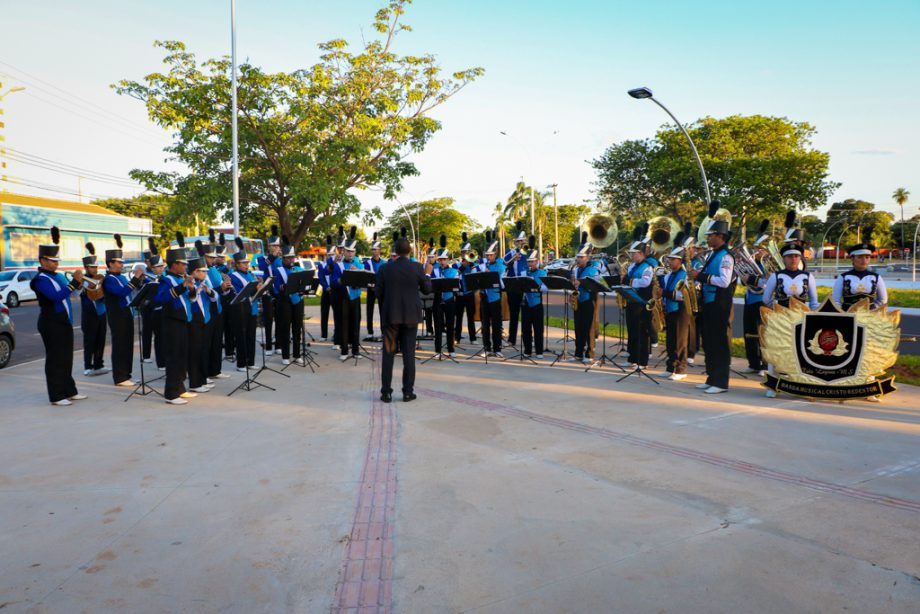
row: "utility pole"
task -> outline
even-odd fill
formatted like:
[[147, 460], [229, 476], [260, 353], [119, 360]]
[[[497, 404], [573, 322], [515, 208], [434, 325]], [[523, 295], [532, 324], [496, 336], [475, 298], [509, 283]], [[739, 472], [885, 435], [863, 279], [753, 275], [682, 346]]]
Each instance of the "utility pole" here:
[[232, 117], [231, 121], [232, 135], [232, 192], [233, 226], [234, 236], [238, 237], [240, 233], [239, 204], [239, 167], [238, 144], [238, 104], [237, 93], [238, 89], [237, 74], [235, 0], [231, 0], [231, 43], [232, 77]]
[[[5, 141], [5, 137], [2, 132], [5, 127], [5, 122], [1, 119], [0, 120], [0, 183], [8, 181], [6, 174], [4, 172], [7, 166], [6, 162], [3, 158], [6, 152], [2, 145]], [[7, 95], [25, 90], [25, 87], [17, 86], [18, 87], [13, 87], [4, 93], [0, 93], [0, 104]], [[0, 107], [0, 118], [5, 114], [1, 106]], [[3, 90], [3, 83], [0, 81], [0, 90]]]
[[557, 199], [557, 191], [558, 183], [551, 184], [553, 191], [554, 221], [554, 243], [555, 257], [559, 257], [560, 250], [559, 241], [558, 216]]

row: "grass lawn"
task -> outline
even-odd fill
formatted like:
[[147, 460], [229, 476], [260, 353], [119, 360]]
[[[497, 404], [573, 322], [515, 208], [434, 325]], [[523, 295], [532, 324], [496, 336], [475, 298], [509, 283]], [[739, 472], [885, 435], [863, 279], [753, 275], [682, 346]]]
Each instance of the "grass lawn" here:
[[[920, 290], [904, 289], [888, 289], [889, 307], [914, 308], [920, 308]], [[819, 303], [831, 294], [831, 288], [823, 287], [818, 287], [818, 293]], [[743, 297], [745, 292], [745, 288], [739, 284], [736, 288], [735, 293], [735, 297]]]

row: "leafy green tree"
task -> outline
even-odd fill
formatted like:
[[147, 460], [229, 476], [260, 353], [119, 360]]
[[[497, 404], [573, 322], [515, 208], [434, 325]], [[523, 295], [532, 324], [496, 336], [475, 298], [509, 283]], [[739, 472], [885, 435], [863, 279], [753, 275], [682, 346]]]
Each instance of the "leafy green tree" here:
[[892, 196], [892, 197], [900, 208], [901, 218], [899, 243], [899, 247], [903, 248], [905, 245], [904, 228], [905, 230], [904, 217], [904, 205], [907, 203], [910, 193], [906, 188], [901, 187], [896, 189]]
[[[429, 114], [482, 74], [482, 68], [470, 68], [444, 76], [433, 55], [397, 55], [392, 47], [399, 34], [411, 29], [400, 21], [410, 0], [392, 0], [376, 14], [373, 26], [381, 39], [368, 40], [357, 54], [349, 51], [347, 41], [338, 39], [323, 43], [320, 62], [309, 68], [271, 74], [247, 62], [239, 67], [240, 216], [244, 220], [252, 216], [277, 222], [296, 245], [307, 235], [319, 236], [360, 213], [360, 203], [354, 191], [377, 185], [388, 198], [397, 194], [405, 177], [417, 174], [417, 168], [405, 157], [422, 150], [441, 124]], [[156, 42], [165, 52], [166, 72], [153, 72], [140, 81], [122, 80], [115, 91], [144, 101], [151, 121], [173, 132], [174, 142], [165, 150], [188, 169], [187, 173], [134, 170], [130, 175], [152, 191], [174, 195], [177, 208], [229, 220], [231, 200], [231, 63], [228, 57], [198, 62], [180, 41]], [[380, 216], [378, 209], [364, 215], [367, 224]]]
[[[411, 227], [415, 226], [421, 249], [430, 250], [429, 240], [434, 238], [434, 246], [438, 245], [440, 234], [446, 234], [448, 248], [454, 254], [458, 254], [462, 231], [467, 231], [471, 236], [480, 226], [473, 218], [456, 210], [454, 198], [441, 197], [408, 204], [404, 208], [397, 208], [386, 220], [379, 232], [380, 240], [387, 244], [391, 243], [393, 233], [405, 227], [411, 240]], [[407, 220], [406, 214], [411, 215], [412, 223]]]
[[161, 249], [165, 249], [169, 242], [173, 240], [176, 231], [181, 231], [187, 235], [207, 234], [208, 228], [213, 225], [210, 219], [183, 212], [174, 207], [174, 198], [164, 195], [149, 194], [131, 198], [115, 198], [96, 200], [93, 203], [122, 215], [152, 220], [152, 233], [160, 237], [156, 240]]
[[[782, 216], [789, 207], [807, 212], [823, 205], [839, 184], [828, 180], [829, 154], [813, 149], [811, 141], [816, 131], [810, 124], [774, 117], [737, 115], [721, 119], [706, 117], [687, 126], [704, 164], [713, 198], [718, 200], [740, 221]], [[597, 187], [601, 203], [612, 213], [628, 212], [632, 221], [660, 214], [671, 216], [681, 223], [688, 221], [698, 222], [704, 213], [704, 193], [698, 168], [685, 137], [677, 128], [665, 126], [651, 139], [621, 142], [611, 146], [592, 164], [598, 174]]]
[[895, 217], [891, 214], [883, 211], [877, 211], [877, 206], [871, 202], [855, 199], [848, 199], [839, 202], [833, 203], [826, 216], [826, 224], [828, 228], [836, 222], [827, 241], [836, 243], [842, 232], [841, 246], [845, 248], [859, 241], [869, 241], [879, 248], [889, 248], [893, 242], [891, 227]]

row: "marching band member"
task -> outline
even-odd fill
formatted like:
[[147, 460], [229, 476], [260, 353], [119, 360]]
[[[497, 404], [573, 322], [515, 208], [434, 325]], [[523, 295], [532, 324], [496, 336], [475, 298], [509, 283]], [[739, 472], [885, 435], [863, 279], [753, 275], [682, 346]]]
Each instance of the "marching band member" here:
[[[381, 265], [385, 262], [381, 257], [382, 244], [378, 239], [378, 232], [373, 233], [373, 239], [370, 247], [371, 251], [371, 257], [363, 260], [364, 269], [372, 272], [376, 275]], [[372, 339], [374, 334], [373, 319], [376, 300], [376, 295], [373, 287], [369, 287], [366, 292], [366, 325], [368, 336], [367, 340]]]
[[[258, 310], [258, 304], [248, 300], [231, 308], [230, 314], [236, 336], [235, 342], [237, 371], [244, 372], [255, 365], [256, 334]], [[249, 269], [250, 265], [242, 240], [237, 236], [234, 240], [238, 249], [232, 256], [237, 268], [230, 277], [233, 288], [234, 294], [238, 294], [251, 282], [257, 279]]]
[[854, 267], [836, 278], [832, 292], [832, 299], [845, 310], [863, 299], [869, 299], [871, 308], [880, 309], [885, 309], [888, 302], [887, 290], [883, 278], [876, 272], [869, 268], [869, 262], [875, 247], [867, 243], [861, 243], [852, 247], [848, 250]]
[[285, 289], [290, 274], [304, 269], [295, 263], [297, 256], [295, 247], [290, 244], [287, 236], [282, 236], [281, 259], [272, 265], [272, 274], [274, 278], [274, 285], [277, 298], [276, 303], [276, 321], [282, 356], [282, 363], [286, 365], [290, 364], [290, 347], [293, 339], [293, 357], [296, 364], [303, 364], [301, 349], [301, 336], [304, 317], [303, 296], [299, 293], [288, 294]]
[[222, 273], [218, 264], [219, 250], [221, 246], [217, 243], [214, 230], [209, 229], [209, 242], [206, 247], [204, 258], [207, 268], [206, 284], [211, 291], [208, 295], [208, 301], [210, 310], [207, 335], [208, 345], [206, 349], [207, 367], [206, 376], [209, 380], [218, 379], [228, 379], [228, 375], [222, 373], [223, 341], [225, 327], [224, 322], [224, 308], [225, 296], [231, 293], [232, 286], [228, 275]]
[[[442, 354], [442, 334], [447, 336], [447, 354], [452, 358], [456, 356], [454, 349], [455, 342], [453, 332], [455, 320], [455, 309], [456, 303], [455, 292], [449, 291], [441, 293], [434, 305], [435, 354]], [[459, 271], [449, 265], [450, 254], [446, 247], [446, 235], [440, 235], [440, 249], [437, 255], [437, 261], [433, 268], [430, 276], [432, 279], [439, 278], [459, 279]]]
[[[140, 309], [142, 329], [142, 358], [145, 363], [153, 363], [152, 354], [155, 358], [158, 370], [165, 370], [165, 359], [162, 347], [162, 306], [150, 301]], [[158, 254], [154, 237], [148, 237], [148, 244], [149, 250], [145, 253], [147, 266], [144, 276], [144, 284], [158, 282], [165, 266], [162, 257]]]
[[[273, 286], [261, 296], [262, 310], [262, 317], [265, 331], [264, 348], [263, 348], [265, 356], [269, 356], [279, 351], [282, 336], [275, 326], [275, 336], [271, 335], [276, 318], [275, 309], [278, 298], [277, 292]], [[264, 279], [271, 274], [271, 269], [280, 262], [281, 244], [281, 239], [277, 225], [271, 225], [271, 235], [267, 241], [268, 255], [259, 255], [256, 259], [256, 264]], [[275, 348], [273, 351], [273, 338]]]
[[35, 292], [40, 308], [37, 325], [46, 353], [44, 368], [49, 399], [54, 406], [70, 406], [73, 400], [82, 400], [88, 397], [79, 393], [72, 375], [73, 354], [73, 333], [71, 295], [81, 290], [84, 279], [82, 271], [76, 270], [70, 283], [62, 274], [56, 272], [59, 265], [60, 230], [52, 226], [51, 231], [52, 245], [39, 245], [39, 264], [38, 273], [30, 282], [30, 288]]
[[541, 291], [543, 287], [542, 278], [546, 276], [546, 271], [540, 267], [540, 254], [535, 248], [535, 237], [531, 235], [528, 242], [529, 253], [527, 257], [527, 276], [533, 278], [537, 285], [537, 289], [524, 293], [522, 307], [522, 334], [525, 357], [530, 358], [534, 349], [536, 350], [536, 358], [542, 360], [544, 348], [544, 316]]
[[743, 281], [746, 289], [744, 299], [743, 323], [745, 348], [748, 367], [740, 373], [760, 373], [766, 369], [760, 354], [759, 333], [759, 326], [761, 322], [760, 308], [763, 304], [764, 290], [766, 283], [765, 272], [760, 260], [768, 254], [762, 243], [769, 239], [767, 232], [769, 225], [769, 220], [764, 219], [761, 224], [758, 235], [753, 244], [755, 250], [754, 260], [760, 270], [759, 274], [744, 276]]
[[[329, 322], [330, 312], [333, 302], [333, 293], [329, 284], [329, 278], [327, 274], [328, 260], [317, 265], [317, 275], [322, 292], [320, 299], [320, 340], [324, 342], [329, 339]], [[327, 233], [326, 238], [326, 255], [330, 254], [334, 251], [332, 235]]]
[[455, 342], [459, 343], [462, 338], [463, 319], [465, 313], [467, 319], [468, 337], [471, 343], [476, 343], [475, 306], [475, 293], [467, 289], [464, 279], [465, 275], [474, 271], [474, 266], [469, 260], [468, 256], [472, 249], [466, 232], [462, 232], [460, 250], [461, 255], [459, 261], [455, 266], [460, 274], [461, 282], [461, 291], [457, 298], [455, 332]]
[[221, 294], [221, 304], [223, 336], [223, 356], [235, 362], [235, 333], [230, 312], [230, 305], [234, 296], [231, 283], [227, 283], [233, 270], [227, 261], [226, 238], [224, 233], [218, 233], [218, 243], [215, 249], [216, 254], [214, 264], [217, 271], [221, 276], [226, 288]]
[[[727, 243], [731, 236], [729, 221], [713, 220], [706, 231], [707, 243], [710, 249], [709, 255], [701, 270], [691, 270], [688, 275], [690, 279], [700, 281], [702, 288], [701, 318], [705, 323], [702, 338], [706, 361], [707, 381], [703, 384], [698, 384], [696, 388], [703, 389], [708, 395], [727, 392], [729, 384], [731, 353], [730, 349], [731, 331], [730, 325], [733, 302], [734, 280], [734, 260], [729, 251]], [[713, 219], [719, 207], [719, 201], [714, 201], [710, 204], [709, 217]]]
[[[189, 390], [194, 393], [202, 393], [210, 391], [213, 387], [207, 383], [207, 374], [209, 369], [210, 339], [213, 330], [210, 326], [211, 304], [218, 301], [218, 296], [208, 283], [208, 266], [203, 256], [189, 261], [188, 265], [193, 283], [187, 294], [192, 316], [188, 328], [188, 355], [187, 364], [188, 368]], [[200, 241], [196, 241], [199, 252], [204, 251]]]
[[[434, 294], [422, 296], [426, 331], [426, 336], [430, 337], [434, 337], [434, 311], [437, 298]], [[429, 249], [424, 267], [425, 273], [430, 276], [432, 268], [436, 263], [438, 251], [434, 244], [433, 236], [428, 242]]]
[[[693, 324], [691, 328], [688, 345], [688, 365], [693, 365], [695, 362], [695, 356], [702, 346], [701, 339], [703, 328], [702, 310], [699, 309], [694, 316]], [[704, 255], [706, 250], [701, 246], [694, 244], [688, 247], [688, 251], [690, 258], [689, 270], [701, 270], [704, 262]], [[700, 283], [690, 278], [689, 283], [697, 294], [697, 298], [701, 296]], [[699, 299], [697, 304], [701, 303], [701, 299]]]
[[347, 293], [342, 285], [338, 281], [341, 276], [342, 268], [341, 264], [344, 259], [344, 242], [348, 239], [341, 224], [338, 228], [339, 236], [334, 253], [327, 258], [327, 277], [332, 293], [333, 333], [333, 350], [340, 351], [343, 344], [341, 333], [343, 329], [342, 307]]
[[132, 293], [143, 285], [142, 279], [144, 275], [143, 269], [137, 268], [130, 280], [122, 273], [124, 266], [122, 240], [119, 234], [114, 235], [117, 248], [105, 251], [107, 271], [103, 284], [107, 318], [111, 334], [111, 357], [113, 380], [116, 386], [135, 386], [132, 380], [134, 337], [134, 322], [130, 306]]
[[[502, 342], [502, 331], [501, 288], [490, 288], [480, 293], [480, 315], [482, 327], [483, 346], [487, 354], [500, 358], [504, 357], [501, 352]], [[494, 241], [492, 231], [486, 231], [487, 248], [485, 254], [486, 261], [477, 267], [477, 272], [494, 272], [498, 274], [500, 279], [505, 275], [505, 265], [497, 259], [498, 241]]]
[[340, 353], [340, 359], [343, 363], [350, 357], [357, 357], [360, 353], [359, 336], [361, 313], [360, 305], [361, 289], [344, 286], [340, 280], [345, 270], [359, 269], [363, 267], [355, 259], [357, 244], [356, 234], [357, 228], [352, 225], [349, 236], [343, 244], [344, 256], [334, 269], [333, 283], [338, 283], [341, 290], [341, 319], [342, 325]]
[[665, 256], [669, 272], [665, 275], [661, 284], [666, 326], [666, 339], [667, 359], [666, 372], [668, 380], [679, 381], [686, 378], [687, 360], [687, 348], [689, 339], [691, 312], [684, 306], [683, 285], [687, 283], [687, 273], [683, 267], [684, 249], [681, 239], [683, 233], [678, 233], [674, 249]]
[[[526, 276], [528, 268], [527, 259], [528, 254], [523, 250], [528, 237], [523, 230], [523, 222], [519, 220], [516, 224], [516, 234], [514, 240], [514, 246], [507, 251], [503, 258], [504, 263], [508, 270], [507, 276], [511, 277], [518, 276]], [[507, 295], [510, 313], [509, 324], [508, 345], [512, 346], [516, 345], [518, 325], [523, 297], [521, 293], [508, 291]]]
[[651, 322], [651, 313], [646, 306], [652, 298], [652, 283], [655, 273], [655, 269], [647, 259], [647, 245], [644, 237], [646, 233], [640, 230], [638, 233], [634, 232], [634, 241], [627, 250], [632, 262], [627, 269], [626, 282], [643, 299], [642, 303], [630, 302], [626, 304], [627, 345], [628, 353], [627, 363], [619, 365], [624, 368], [631, 369], [637, 366], [645, 368], [648, 364], [651, 342], [650, 336]]
[[784, 224], [786, 231], [783, 242], [784, 246], [792, 244], [797, 245], [802, 254], [799, 263], [799, 270], [806, 269], [805, 256], [804, 233], [799, 227], [799, 220], [797, 220], [795, 209], [791, 209], [787, 212]]
[[590, 333], [592, 324], [594, 320], [594, 295], [586, 289], [581, 287], [580, 280], [589, 277], [594, 277], [598, 275], [598, 270], [591, 260], [591, 256], [593, 249], [586, 232], [582, 232], [581, 239], [582, 243], [576, 255], [576, 265], [573, 271], [572, 280], [577, 292], [577, 307], [574, 311], [575, 341], [575, 347], [573, 360], [582, 362], [586, 364], [590, 363]]
[[81, 304], [81, 329], [83, 334], [84, 358], [84, 375], [99, 375], [109, 372], [104, 366], [104, 353], [106, 338], [106, 311], [102, 283], [104, 276], [98, 273], [97, 258], [95, 254], [95, 246], [91, 243], [86, 243], [85, 247], [90, 255], [83, 257], [84, 275], [83, 290], [80, 294]]
[[[651, 235], [649, 231], [650, 226], [647, 221], [644, 226], [645, 260], [652, 269], [655, 275], [660, 275], [659, 280], [659, 287], [661, 287], [660, 277], [663, 277], [664, 273], [660, 273], [661, 263], [655, 255], [651, 245]], [[659, 344], [659, 331], [652, 323], [652, 318], [649, 316], [649, 321], [648, 332], [650, 348], [657, 348]]]
[[166, 373], [164, 395], [166, 403], [180, 405], [188, 404], [186, 398], [194, 398], [196, 394], [186, 390], [185, 384], [188, 368], [189, 344], [189, 328], [192, 317], [189, 293], [194, 284], [194, 280], [186, 274], [188, 260], [183, 237], [177, 231], [177, 245], [168, 249], [166, 253], [167, 273], [162, 276], [154, 302], [163, 307], [162, 324], [163, 344], [166, 361]]
[[[766, 307], [772, 307], [775, 303], [788, 308], [792, 298], [805, 303], [813, 310], [818, 307], [817, 286], [814, 276], [810, 272], [801, 269], [802, 254], [798, 243], [791, 242], [785, 244], [780, 250], [782, 255], [785, 268], [771, 276], [766, 282], [764, 290], [764, 298], [763, 302]], [[776, 396], [776, 392], [769, 388], [766, 392], [767, 397], [772, 398]], [[771, 363], [768, 368], [769, 374], [774, 374], [774, 368]]]

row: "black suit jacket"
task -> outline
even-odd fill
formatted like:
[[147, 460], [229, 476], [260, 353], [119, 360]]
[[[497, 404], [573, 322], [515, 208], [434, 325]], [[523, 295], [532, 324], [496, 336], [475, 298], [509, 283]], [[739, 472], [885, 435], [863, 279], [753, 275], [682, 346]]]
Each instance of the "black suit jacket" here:
[[416, 325], [423, 320], [423, 314], [420, 293], [431, 294], [431, 283], [420, 263], [411, 261], [408, 257], [401, 257], [380, 267], [376, 277], [375, 292], [380, 305], [381, 325], [396, 324]]

